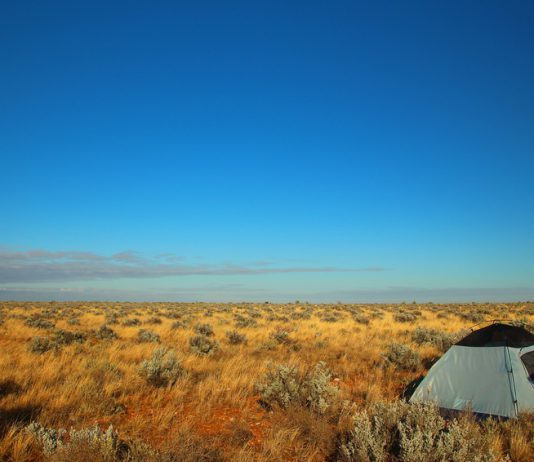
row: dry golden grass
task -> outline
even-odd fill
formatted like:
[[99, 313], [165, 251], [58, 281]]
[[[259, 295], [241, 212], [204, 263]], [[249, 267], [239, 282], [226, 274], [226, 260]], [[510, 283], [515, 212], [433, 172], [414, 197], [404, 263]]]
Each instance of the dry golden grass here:
[[[339, 437], [349, 426], [350, 412], [367, 408], [375, 402], [397, 400], [408, 384], [425, 373], [431, 362], [443, 354], [430, 344], [416, 345], [410, 337], [416, 326], [435, 329], [452, 334], [475, 324], [478, 319], [519, 319], [534, 325], [534, 304], [488, 305], [363, 305], [148, 303], [5, 303], [0, 305], [0, 445], [1, 460], [106, 460], [83, 447], [71, 448], [46, 456], [33, 438], [22, 428], [33, 421], [52, 428], [85, 428], [97, 424], [104, 430], [111, 424], [129, 448], [129, 460], [325, 461], [334, 460]], [[267, 409], [259, 404], [259, 396], [255, 386], [266, 373], [269, 363], [295, 365], [302, 371], [309, 370], [320, 361], [325, 362], [334, 375], [333, 383], [339, 390], [336, 402], [325, 415], [316, 415], [301, 407]], [[534, 453], [534, 423], [526, 418], [500, 425], [494, 444], [499, 458], [506, 455], [515, 461], [529, 461]], [[161, 345], [173, 350], [184, 372], [173, 382], [161, 387], [150, 385], [139, 373], [139, 365]], [[390, 343], [403, 343], [419, 353], [422, 363], [417, 369], [404, 371], [385, 366], [384, 354]], [[55, 329], [86, 333], [85, 342], [62, 345], [41, 354], [29, 350], [33, 337], [53, 337]], [[211, 355], [198, 357], [188, 344], [197, 323], [209, 323], [221, 347]], [[142, 343], [137, 338], [140, 329], [150, 330], [160, 336], [161, 343]], [[232, 329], [246, 336], [246, 344], [231, 345], [224, 334]], [[105, 324], [117, 334], [117, 339], [99, 339], [93, 332]], [[51, 330], [29, 326], [26, 321], [35, 316], [55, 324]], [[399, 311], [415, 314], [416, 321], [402, 322], [394, 320]], [[275, 341], [272, 335], [279, 330], [289, 332], [287, 341]], [[124, 321], [139, 319], [140, 325], [126, 326]], [[183, 327], [172, 328], [178, 320]]]

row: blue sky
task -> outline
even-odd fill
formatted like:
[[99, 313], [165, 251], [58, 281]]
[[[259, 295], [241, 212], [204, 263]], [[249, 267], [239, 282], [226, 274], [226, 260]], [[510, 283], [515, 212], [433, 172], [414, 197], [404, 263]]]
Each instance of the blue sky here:
[[534, 300], [534, 4], [530, 2], [277, 2], [56, 2], [0, 2], [0, 157], [1, 161], [0, 228], [0, 299], [224, 300], [397, 301]]

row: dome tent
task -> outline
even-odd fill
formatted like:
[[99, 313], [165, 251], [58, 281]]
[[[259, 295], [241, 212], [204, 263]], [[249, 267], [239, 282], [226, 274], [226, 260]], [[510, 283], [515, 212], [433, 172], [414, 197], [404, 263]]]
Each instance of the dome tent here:
[[426, 376], [417, 387], [411, 397], [409, 402], [428, 401], [435, 402], [442, 410], [470, 410], [478, 414], [510, 418], [516, 418], [520, 412], [534, 412], [534, 335], [521, 327], [498, 323], [494, 323], [471, 333], [450, 348], [431, 368]]

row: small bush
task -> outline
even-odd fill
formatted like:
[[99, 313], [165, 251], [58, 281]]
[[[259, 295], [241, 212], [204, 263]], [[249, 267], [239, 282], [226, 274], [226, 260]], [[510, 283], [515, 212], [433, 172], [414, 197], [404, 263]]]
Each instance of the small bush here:
[[157, 348], [154, 352], [151, 358], [142, 362], [139, 368], [139, 374], [145, 378], [146, 378], [147, 382], [157, 387], [169, 385], [173, 385], [178, 378], [184, 373], [184, 370], [180, 363], [175, 356], [174, 351], [163, 348]]
[[430, 329], [422, 327], [418, 327], [412, 334], [412, 341], [418, 344], [430, 344], [434, 346], [442, 352], [447, 351], [453, 344], [457, 342], [463, 337], [468, 334], [468, 331], [462, 330], [453, 334], [451, 334], [434, 329]]
[[45, 319], [38, 316], [36, 316], [26, 319], [25, 324], [30, 327], [42, 329], [50, 329], [54, 327], [53, 323]]
[[67, 322], [68, 324], [74, 326], [78, 326], [80, 325], [80, 321], [79, 318], [73, 317], [72, 317], [67, 320]]
[[482, 323], [486, 318], [485, 314], [483, 312], [475, 310], [471, 310], [473, 311], [461, 311], [457, 313], [459, 317], [463, 319], [472, 323]]
[[275, 367], [271, 366], [261, 382], [256, 385], [256, 389], [260, 393], [263, 403], [271, 407], [275, 405], [285, 409], [291, 406], [303, 406], [319, 414], [323, 414], [331, 404], [333, 399], [338, 394], [338, 389], [330, 384], [332, 376], [331, 373], [323, 362], [319, 362], [311, 372], [301, 375], [295, 366], [282, 364]]
[[333, 323], [341, 321], [344, 317], [338, 313], [332, 312], [330, 313], [326, 313], [321, 316], [321, 320], [325, 322]]
[[184, 329], [188, 327], [188, 325], [185, 321], [179, 320], [177, 320], [171, 324], [171, 329]]
[[189, 343], [192, 351], [196, 354], [200, 356], [204, 356], [211, 355], [216, 352], [219, 348], [219, 343], [214, 339], [205, 335], [199, 334], [194, 336], [189, 339]]
[[421, 361], [419, 354], [408, 347], [408, 346], [396, 343], [388, 344], [387, 350], [384, 356], [386, 363], [392, 365], [399, 370], [408, 371], [414, 371], [419, 368]]
[[213, 329], [211, 325], [206, 323], [199, 323], [195, 325], [194, 329], [197, 334], [203, 335], [209, 337], [214, 335], [214, 333]]
[[431, 403], [417, 403], [411, 404], [401, 401], [390, 403], [377, 403], [370, 408], [369, 412], [364, 411], [358, 412], [353, 416], [351, 428], [340, 442], [337, 460], [341, 462], [369, 461], [384, 462], [390, 460], [401, 460], [407, 462], [439, 462], [443, 461], [460, 462], [489, 462], [495, 460], [495, 455], [492, 451], [492, 441], [496, 437], [490, 427], [483, 429], [478, 424], [466, 420], [452, 420], [448, 425], [440, 415], [437, 407]]
[[59, 350], [59, 345], [48, 338], [44, 337], [40, 337], [36, 336], [38, 337], [33, 337], [30, 343], [30, 348], [29, 346], [30, 351], [34, 353], [41, 354], [51, 350]]
[[[40, 424], [33, 422], [25, 427], [25, 432], [33, 436], [36, 441], [40, 446], [44, 455], [48, 457], [53, 456], [58, 460], [90, 460], [113, 461], [117, 459], [120, 443], [118, 435], [110, 424], [106, 432], [102, 431], [98, 425], [90, 428], [76, 430], [72, 428], [69, 432], [63, 429], [57, 430], [41, 426]], [[82, 454], [84, 459], [79, 459]]]
[[94, 335], [97, 339], [102, 340], [113, 340], [118, 338], [117, 334], [110, 328], [105, 325], [102, 325], [99, 329], [95, 331]]
[[105, 323], [113, 325], [114, 324], [118, 324], [119, 320], [119, 317], [114, 313], [110, 313], [112, 314], [107, 314], [105, 318]]
[[128, 327], [137, 326], [141, 324], [140, 320], [137, 318], [130, 318], [132, 319], [127, 319], [123, 321], [122, 325]]
[[56, 430], [51, 428], [44, 427], [34, 421], [25, 427], [25, 432], [33, 436], [33, 437], [40, 446], [45, 456], [49, 456], [55, 452], [58, 446], [62, 446], [62, 439], [67, 432], [63, 429]]
[[148, 342], [156, 343], [160, 343], [160, 336], [154, 332], [150, 330], [140, 329], [138, 333], [138, 340], [139, 342], [143, 342], [150, 343]]
[[235, 314], [235, 326], [236, 328], [257, 327], [257, 321], [251, 317], [245, 317], [241, 315], [237, 314], [236, 316]]
[[271, 333], [270, 338], [276, 341], [277, 343], [282, 344], [288, 344], [292, 341], [289, 337], [289, 332], [284, 330], [280, 330], [274, 331], [276, 332]]
[[418, 317], [414, 314], [406, 312], [399, 312], [394, 314], [394, 320], [401, 323], [412, 322], [414, 322], [417, 318]]
[[228, 338], [228, 343], [234, 345], [247, 343], [247, 339], [245, 334], [242, 334], [237, 331], [227, 331], [226, 334], [227, 340]]
[[53, 342], [59, 345], [67, 345], [73, 343], [83, 343], [86, 338], [84, 334], [80, 332], [72, 332], [61, 329], [56, 329], [53, 334]]
[[369, 318], [367, 317], [363, 314], [359, 313], [354, 313], [353, 316], [354, 321], [360, 324], [368, 325], [370, 322]]

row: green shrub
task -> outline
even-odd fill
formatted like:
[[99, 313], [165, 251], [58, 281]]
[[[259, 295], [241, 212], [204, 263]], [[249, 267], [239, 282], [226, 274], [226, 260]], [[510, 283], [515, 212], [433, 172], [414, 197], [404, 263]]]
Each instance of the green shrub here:
[[257, 327], [257, 321], [251, 317], [245, 317], [239, 314], [234, 315], [235, 322], [235, 326], [236, 328]]
[[368, 325], [370, 322], [369, 318], [364, 315], [365, 314], [359, 313], [354, 313], [353, 316], [354, 321], [356, 322], [364, 325]]
[[139, 368], [139, 374], [145, 378], [149, 384], [159, 387], [162, 386], [172, 385], [185, 371], [176, 357], [174, 351], [163, 348], [158, 348], [153, 353], [151, 358], [142, 362]]
[[228, 331], [226, 332], [226, 336], [228, 340], [229, 343], [234, 345], [247, 343], [247, 339], [245, 334], [242, 334], [237, 331], [233, 330], [235, 331]]
[[288, 344], [292, 341], [289, 337], [289, 332], [287, 331], [278, 329], [274, 332], [270, 334], [270, 338], [280, 344]]
[[30, 348], [29, 346], [30, 351], [34, 353], [41, 354], [51, 350], [57, 351], [59, 348], [58, 344], [45, 337], [41, 337], [37, 336], [38, 337], [33, 337], [30, 343]]
[[415, 314], [407, 312], [399, 312], [394, 314], [394, 320], [398, 322], [405, 323], [409, 322], [413, 322], [418, 318]]
[[438, 408], [433, 403], [419, 403], [409, 404], [403, 401], [390, 403], [376, 403], [367, 411], [360, 411], [353, 416], [351, 430], [341, 438], [336, 459], [340, 462], [359, 462], [370, 461], [383, 462], [391, 460], [399, 460], [405, 462], [487, 462], [496, 460], [492, 450], [492, 440], [496, 437], [490, 426], [482, 428], [477, 424], [466, 419], [460, 420], [453, 419], [448, 425], [439, 414]]
[[209, 337], [214, 335], [214, 333], [213, 329], [211, 325], [206, 323], [199, 323], [195, 325], [194, 329], [197, 334], [203, 335]]
[[61, 329], [55, 329], [53, 333], [53, 339], [52, 341], [59, 345], [67, 345], [73, 343], [83, 343], [86, 338], [85, 334], [78, 332], [72, 332]]
[[211, 355], [216, 352], [219, 348], [219, 343], [214, 339], [208, 336], [201, 334], [197, 334], [189, 339], [189, 343], [192, 351], [196, 354], [200, 356], [204, 356]]
[[119, 318], [116, 313], [109, 313], [111, 314], [106, 314], [105, 321], [106, 324], [110, 324], [112, 325], [114, 324], [118, 324], [119, 320]]
[[419, 344], [430, 344], [434, 346], [442, 352], [446, 351], [454, 344], [469, 333], [469, 331], [461, 330], [455, 333], [451, 334], [434, 329], [431, 329], [422, 327], [418, 327], [412, 334], [412, 342]]
[[110, 328], [105, 325], [102, 325], [99, 329], [94, 332], [94, 335], [97, 339], [102, 340], [113, 340], [118, 338], [117, 334]]
[[148, 318], [146, 322], [148, 324], [161, 324], [162, 322], [162, 321], [159, 317], [153, 316], [149, 318]]
[[39, 316], [33, 316], [27, 319], [26, 318], [25, 324], [30, 327], [42, 329], [50, 329], [54, 327], [53, 323]]
[[[63, 429], [56, 430], [51, 428], [44, 427], [37, 423], [33, 422], [25, 427], [25, 432], [32, 435], [41, 448], [46, 457], [53, 456], [59, 460], [94, 460], [107, 461], [111, 462], [117, 460], [120, 446], [120, 441], [118, 435], [110, 424], [106, 432], [102, 431], [98, 425], [89, 428], [77, 430], [72, 428], [69, 432]], [[79, 458], [83, 455], [83, 459]]]
[[486, 318], [485, 314], [483, 312], [476, 310], [472, 309], [469, 311], [460, 311], [457, 313], [459, 317], [465, 320], [476, 324], [484, 322]]
[[303, 406], [319, 414], [323, 414], [331, 404], [338, 392], [337, 388], [331, 385], [332, 374], [323, 362], [319, 362], [311, 372], [300, 374], [298, 369], [293, 365], [282, 364], [275, 367], [270, 366], [262, 381], [256, 385], [256, 389], [260, 393], [263, 403], [271, 407], [275, 405], [285, 409], [291, 406]]
[[420, 357], [418, 353], [410, 349], [408, 346], [396, 343], [392, 343], [387, 346], [387, 350], [384, 356], [386, 363], [392, 365], [399, 370], [408, 371], [414, 371], [418, 369], [421, 363]]
[[80, 325], [80, 321], [79, 318], [75, 317], [72, 317], [67, 320], [67, 322], [68, 324], [74, 326], [78, 326]]
[[58, 446], [62, 446], [62, 439], [67, 432], [66, 430], [62, 429], [55, 430], [55, 429], [44, 427], [38, 423], [32, 422], [24, 428], [25, 432], [33, 436], [33, 437], [40, 446], [45, 456], [49, 456], [55, 452]]
[[143, 342], [150, 343], [148, 342], [156, 343], [160, 343], [160, 339], [159, 335], [154, 332], [150, 330], [140, 329], [138, 333], [138, 340], [139, 342]]

